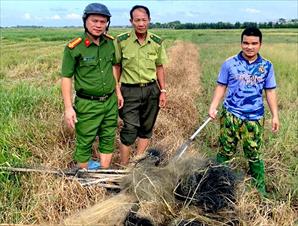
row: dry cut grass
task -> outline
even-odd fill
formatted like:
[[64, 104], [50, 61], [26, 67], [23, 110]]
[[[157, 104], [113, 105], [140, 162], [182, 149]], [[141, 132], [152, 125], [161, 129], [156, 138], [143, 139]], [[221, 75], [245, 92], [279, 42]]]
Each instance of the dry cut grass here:
[[171, 156], [180, 145], [194, 132], [194, 127], [197, 123], [197, 118], [196, 99], [199, 94], [200, 90], [199, 77], [200, 73], [199, 68], [199, 53], [197, 45], [180, 41], [176, 41], [172, 47], [168, 49], [169, 63], [165, 66], [167, 90], [168, 90], [167, 97], [167, 106], [160, 111], [155, 128], [152, 146], [156, 146], [165, 151], [166, 155]]

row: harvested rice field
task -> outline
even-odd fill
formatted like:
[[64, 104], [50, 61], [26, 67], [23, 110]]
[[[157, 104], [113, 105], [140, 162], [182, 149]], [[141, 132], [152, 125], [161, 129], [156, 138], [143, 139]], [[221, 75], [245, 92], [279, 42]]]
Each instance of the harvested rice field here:
[[[187, 140], [206, 119], [208, 109], [216, 83], [217, 75], [221, 65], [225, 59], [238, 53], [240, 49], [240, 30], [153, 30], [164, 39], [170, 62], [165, 66], [167, 85], [167, 107], [161, 110], [158, 117], [150, 147], [157, 151], [142, 158], [133, 158], [126, 172], [117, 182], [121, 189], [106, 188], [94, 185], [90, 186], [83, 186], [76, 180], [72, 180], [49, 173], [0, 171], [0, 224], [50, 224], [73, 225], [237, 225], [291, 226], [298, 223], [298, 150], [297, 146], [298, 102], [297, 93], [298, 75], [298, 29], [263, 29], [263, 42], [261, 54], [274, 64], [278, 88], [278, 102], [281, 127], [277, 134], [271, 134], [269, 109], [266, 107], [263, 155], [265, 161], [268, 198], [261, 198], [255, 188], [251, 186], [247, 163], [240, 148], [237, 155], [228, 168], [214, 163], [214, 158], [218, 149], [219, 121], [209, 122], [179, 161], [172, 160], [180, 145]], [[0, 167], [22, 167], [52, 170], [63, 170], [69, 168], [74, 147], [74, 132], [66, 128], [63, 120], [63, 106], [60, 88], [60, 72], [63, 49], [67, 42], [81, 33], [80, 29], [37, 28], [33, 29], [1, 28], [0, 83]], [[111, 168], [119, 169], [119, 152], [116, 148]], [[125, 30], [112, 28], [110, 34], [115, 36]], [[119, 138], [117, 134], [117, 147]]]

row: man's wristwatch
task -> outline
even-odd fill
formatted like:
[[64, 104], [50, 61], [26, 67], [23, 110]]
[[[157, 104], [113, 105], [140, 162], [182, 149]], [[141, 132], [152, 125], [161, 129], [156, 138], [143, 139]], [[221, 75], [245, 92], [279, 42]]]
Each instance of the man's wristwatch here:
[[166, 89], [161, 89], [160, 92], [162, 93], [166, 93], [167, 92]]

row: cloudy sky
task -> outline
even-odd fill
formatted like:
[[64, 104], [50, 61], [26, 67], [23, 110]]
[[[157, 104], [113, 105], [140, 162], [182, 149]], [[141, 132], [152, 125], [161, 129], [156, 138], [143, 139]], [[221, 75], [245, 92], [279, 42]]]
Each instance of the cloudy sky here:
[[[108, 7], [112, 15], [111, 25], [129, 25], [129, 11], [131, 7], [137, 4], [143, 4], [150, 8], [151, 14], [152, 22], [168, 22], [178, 20], [183, 23], [188, 22], [200, 23], [203, 22], [217, 22], [221, 21], [234, 23], [237, 21], [242, 22], [246, 21], [257, 22], [262, 22], [275, 21], [280, 18], [291, 19], [298, 19], [298, 2], [295, 0], [287, 0], [283, 1], [273, 0], [263, 0], [255, 1], [237, 0], [227, 1], [223, 0], [217, 1], [205, 0], [181, 1], [155, 0], [139, 1], [133, 0], [121, 1], [112, 0], [108, 1], [99, 1]], [[88, 4], [97, 1], [75, 0], [62, 0], [58, 1], [54, 0], [0, 0], [1, 19], [0, 24], [3, 27], [21, 25], [52, 26], [78, 26], [82, 25], [81, 17], [84, 8]]]

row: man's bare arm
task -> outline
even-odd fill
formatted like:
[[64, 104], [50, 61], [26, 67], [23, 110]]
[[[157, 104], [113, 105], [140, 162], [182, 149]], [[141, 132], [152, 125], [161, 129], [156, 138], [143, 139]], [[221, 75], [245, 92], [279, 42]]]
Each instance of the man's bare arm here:
[[159, 99], [159, 107], [165, 107], [166, 105], [166, 94], [165, 87], [166, 89], [165, 80], [165, 75], [163, 65], [160, 65], [156, 67], [156, 73], [158, 82], [161, 92]]
[[265, 91], [266, 95], [266, 99], [272, 115], [272, 130], [273, 132], [277, 132], [279, 130], [280, 122], [279, 124], [278, 110], [277, 99], [276, 90], [274, 89], [266, 89]]
[[215, 89], [213, 98], [211, 103], [209, 109], [208, 113], [211, 118], [214, 119], [216, 118], [217, 110], [217, 108], [219, 104], [223, 98], [225, 94], [226, 90], [226, 86], [224, 85], [218, 84]]
[[113, 75], [115, 79], [116, 83], [115, 90], [116, 90], [116, 94], [118, 99], [118, 107], [119, 109], [123, 107], [124, 101], [123, 97], [121, 93], [120, 86], [119, 82], [121, 74], [121, 65], [119, 64], [115, 64], [117, 65], [113, 65]]
[[64, 106], [65, 110], [64, 116], [66, 124], [71, 128], [75, 128], [75, 124], [77, 121], [76, 114], [73, 108], [72, 101], [72, 80], [71, 78], [63, 77], [61, 80], [61, 86], [62, 94], [64, 102]]

